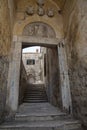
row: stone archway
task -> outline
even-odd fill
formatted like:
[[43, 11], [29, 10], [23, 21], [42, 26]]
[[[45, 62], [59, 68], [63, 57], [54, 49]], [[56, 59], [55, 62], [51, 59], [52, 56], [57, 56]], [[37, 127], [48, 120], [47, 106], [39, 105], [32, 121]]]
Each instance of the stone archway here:
[[[51, 47], [58, 46], [58, 62], [59, 66], [60, 80], [61, 100], [63, 109], [64, 109], [71, 112], [72, 107], [71, 102], [71, 98], [69, 82], [68, 72], [67, 65], [67, 60], [65, 55], [66, 55], [65, 51], [65, 47], [64, 43], [61, 39], [57, 39], [54, 31], [50, 26], [45, 24], [46, 23], [34, 22], [36, 23], [32, 23], [26, 26], [25, 27], [22, 36], [14, 36], [13, 40], [13, 44], [14, 44], [12, 48], [13, 53], [12, 57], [12, 61], [10, 63], [9, 75], [8, 80], [8, 88], [9, 94], [7, 100], [7, 104], [10, 108], [12, 111], [16, 111], [18, 107], [18, 103], [19, 89], [19, 81], [20, 73], [21, 55], [22, 45], [23, 43], [23, 47], [31, 46], [34, 45], [34, 46], [38, 45], [46, 47]], [[47, 31], [47, 33], [44, 32]]]
[[53, 47], [58, 44], [59, 40], [58, 42], [58, 39], [54, 38], [56, 39], [50, 38], [46, 38], [38, 37], [38, 40], [37, 37], [29, 36], [31, 37], [27, 36], [14, 36], [13, 39], [13, 45], [11, 49], [12, 49], [12, 56], [9, 67], [8, 82], [8, 92], [7, 99], [6, 103], [7, 101], [7, 108], [8, 106], [9, 110], [14, 111], [16, 111], [18, 107], [18, 103], [19, 91], [19, 87], [20, 71], [21, 57], [22, 51], [21, 53], [22, 49], [22, 42], [24, 46], [35, 45], [33, 46], [40, 45], [44, 47]]

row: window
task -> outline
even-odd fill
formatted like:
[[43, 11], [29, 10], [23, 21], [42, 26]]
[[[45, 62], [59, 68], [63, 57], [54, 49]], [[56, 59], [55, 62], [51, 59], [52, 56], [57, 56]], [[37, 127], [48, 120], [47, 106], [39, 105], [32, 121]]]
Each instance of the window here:
[[26, 64], [29, 65], [35, 65], [35, 60], [33, 59], [27, 59]]

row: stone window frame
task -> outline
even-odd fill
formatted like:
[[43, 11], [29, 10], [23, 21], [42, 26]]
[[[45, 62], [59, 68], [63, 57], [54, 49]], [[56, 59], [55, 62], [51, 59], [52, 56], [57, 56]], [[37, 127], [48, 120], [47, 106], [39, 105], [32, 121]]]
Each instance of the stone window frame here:
[[26, 65], [35, 65], [35, 59], [27, 59], [26, 61]]

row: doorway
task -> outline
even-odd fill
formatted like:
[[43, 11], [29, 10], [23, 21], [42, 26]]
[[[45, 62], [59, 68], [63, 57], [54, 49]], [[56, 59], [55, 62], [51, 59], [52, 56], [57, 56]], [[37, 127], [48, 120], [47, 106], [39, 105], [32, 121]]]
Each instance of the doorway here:
[[[58, 58], [57, 49], [57, 47], [56, 46], [52, 47], [45, 47], [41, 46], [35, 47], [37, 46], [27, 48], [26, 50], [31, 50], [36, 48], [36, 50], [34, 52], [24, 51], [24, 45], [22, 42], [22, 49], [23, 49], [22, 53], [21, 64], [20, 80], [19, 97], [19, 104], [23, 103], [24, 102], [28, 102], [32, 100], [33, 100], [34, 103], [38, 98], [37, 97], [42, 98], [36, 101], [39, 102], [37, 101], [43, 102], [47, 101], [56, 106], [58, 106], [59, 98], [59, 90], [58, 73], [58, 62], [56, 62]], [[33, 96], [32, 98], [31, 94], [33, 90]], [[36, 85], [37, 89], [35, 87]], [[37, 93], [35, 92], [38, 91]], [[24, 80], [25, 78], [25, 82]], [[42, 89], [41, 87], [42, 85]], [[27, 45], [28, 47], [28, 44]], [[36, 93], [36, 96], [35, 95]], [[43, 96], [40, 96], [41, 95]]]

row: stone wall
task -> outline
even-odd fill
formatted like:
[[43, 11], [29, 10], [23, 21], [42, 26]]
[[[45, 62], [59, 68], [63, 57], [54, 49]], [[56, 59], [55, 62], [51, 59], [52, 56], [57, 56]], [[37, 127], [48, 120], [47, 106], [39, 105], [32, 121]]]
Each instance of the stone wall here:
[[8, 3], [8, 0], [0, 0], [0, 120], [2, 120], [2, 116], [5, 110], [6, 97], [7, 83], [8, 75], [9, 59], [9, 55], [11, 43], [12, 36], [11, 33], [12, 31], [11, 24], [10, 11]]
[[3, 120], [5, 113], [6, 97], [7, 85], [6, 87], [7, 83], [8, 71], [8, 58], [4, 56], [0, 56], [0, 122]]
[[6, 0], [2, 1], [4, 0], [0, 0], [0, 55], [7, 55], [9, 51], [11, 42], [11, 34], [10, 21], [10, 17], [8, 5], [8, 1]]
[[58, 62], [58, 57], [57, 48], [50, 48], [52, 49], [47, 49], [47, 51], [46, 56], [47, 54], [46, 59], [47, 59], [46, 62], [46, 81], [47, 93], [49, 101], [54, 105], [57, 105], [58, 107], [59, 103], [59, 85], [58, 78], [59, 80], [58, 75], [58, 64], [57, 60]]
[[25, 90], [27, 86], [27, 74], [22, 60], [21, 65], [21, 69], [20, 73], [21, 71], [20, 75], [20, 79], [19, 92], [19, 103], [20, 105], [23, 101], [24, 95]]
[[[25, 53], [21, 54], [23, 55], [23, 62], [27, 73], [28, 79], [28, 81], [29, 83], [33, 83], [41, 81], [41, 77], [43, 73], [42, 71], [44, 70], [42, 70], [43, 66], [41, 66], [42, 54], [38, 52], [35, 53]], [[35, 64], [27, 64], [27, 60], [34, 60], [35, 62]]]
[[[87, 0], [81, 0], [73, 1], [75, 0], [67, 1], [65, 5], [63, 13], [64, 17], [64, 24], [65, 40], [67, 52], [68, 62], [69, 69], [69, 73], [71, 89], [72, 99], [73, 107], [73, 111], [75, 116], [80, 118], [84, 123], [85, 124], [87, 125], [87, 21]], [[69, 6], [70, 5], [72, 6]]]

